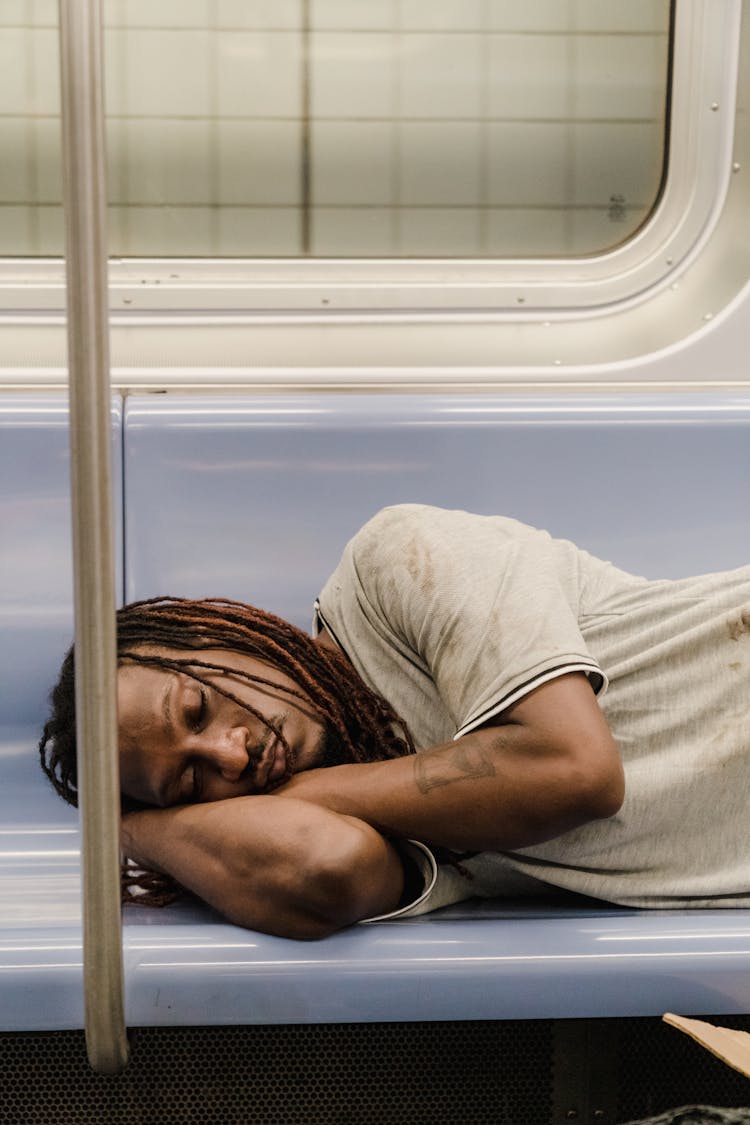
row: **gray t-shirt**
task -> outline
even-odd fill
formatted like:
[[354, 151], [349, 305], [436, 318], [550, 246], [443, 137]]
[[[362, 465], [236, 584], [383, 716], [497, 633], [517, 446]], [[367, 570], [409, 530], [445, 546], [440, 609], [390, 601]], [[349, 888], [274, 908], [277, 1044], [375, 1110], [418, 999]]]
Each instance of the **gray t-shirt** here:
[[368, 685], [388, 699], [410, 727], [418, 750], [459, 738], [551, 678], [579, 669], [587, 673], [620, 749], [625, 768], [626, 798], [617, 816], [585, 825], [541, 845], [505, 853], [480, 853], [453, 864], [438, 863], [421, 845], [413, 853], [425, 874], [425, 892], [401, 913], [417, 913], [473, 896], [514, 895], [552, 886], [631, 906], [750, 906], [750, 843], [747, 824], [750, 789], [750, 568], [678, 580], [650, 580], [633, 576], [567, 542], [508, 518], [479, 516], [418, 505], [403, 505], [382, 510], [353, 537], [317, 602], [315, 630], [323, 623]]

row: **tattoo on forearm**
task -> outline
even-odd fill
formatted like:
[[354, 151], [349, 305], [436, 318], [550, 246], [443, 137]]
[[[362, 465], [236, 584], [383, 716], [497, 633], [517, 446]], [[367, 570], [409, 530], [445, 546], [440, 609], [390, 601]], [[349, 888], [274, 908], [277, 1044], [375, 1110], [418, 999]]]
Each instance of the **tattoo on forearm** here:
[[463, 780], [494, 776], [495, 769], [490, 759], [481, 748], [468, 746], [464, 747], [460, 743], [449, 753], [442, 749], [417, 755], [414, 761], [414, 773], [417, 786], [422, 793], [426, 794], [436, 788], [452, 784]]

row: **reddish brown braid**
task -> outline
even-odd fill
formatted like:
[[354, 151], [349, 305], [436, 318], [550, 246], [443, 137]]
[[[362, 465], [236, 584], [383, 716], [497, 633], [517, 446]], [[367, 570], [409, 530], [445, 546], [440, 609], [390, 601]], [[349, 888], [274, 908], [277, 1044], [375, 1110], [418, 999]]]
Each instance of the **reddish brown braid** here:
[[[128, 604], [117, 612], [117, 651], [119, 663], [137, 663], [182, 671], [236, 702], [269, 727], [265, 716], [205, 675], [217, 672], [263, 685], [272, 681], [201, 659], [175, 659], [143, 648], [159, 648], [200, 651], [216, 648], [256, 657], [284, 672], [298, 685], [301, 690], [285, 689], [289, 695], [311, 703], [340, 742], [342, 761], [360, 762], [399, 757], [414, 752], [414, 744], [407, 727], [387, 701], [368, 688], [341, 652], [319, 645], [299, 629], [280, 618], [249, 605], [225, 599], [192, 600], [162, 597]], [[70, 804], [78, 804], [75, 723], [75, 687], [74, 648], [65, 657], [57, 683], [51, 694], [52, 714], [45, 725], [39, 747], [42, 768], [58, 793]], [[123, 899], [145, 905], [163, 905], [175, 899], [182, 891], [169, 877], [124, 865], [122, 877]], [[282, 732], [271, 727], [284, 745], [289, 750]], [[135, 806], [123, 798], [124, 811]]]

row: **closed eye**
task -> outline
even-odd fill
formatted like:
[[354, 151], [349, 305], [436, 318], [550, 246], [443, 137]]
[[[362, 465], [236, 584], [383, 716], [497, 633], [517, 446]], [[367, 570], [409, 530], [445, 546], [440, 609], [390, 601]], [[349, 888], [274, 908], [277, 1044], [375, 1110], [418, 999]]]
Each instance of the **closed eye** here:
[[199, 731], [205, 723], [207, 717], [208, 707], [208, 690], [203, 684], [196, 684], [197, 691], [191, 697], [186, 715], [187, 725], [192, 731]]

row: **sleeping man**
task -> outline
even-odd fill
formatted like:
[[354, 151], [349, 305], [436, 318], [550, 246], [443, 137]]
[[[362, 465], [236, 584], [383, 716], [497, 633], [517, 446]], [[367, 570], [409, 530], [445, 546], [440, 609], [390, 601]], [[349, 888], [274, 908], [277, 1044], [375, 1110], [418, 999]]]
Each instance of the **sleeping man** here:
[[[236, 602], [163, 599], [129, 605], [118, 612], [118, 703], [125, 898], [162, 903], [185, 887], [239, 925], [287, 936], [314, 939], [361, 920], [423, 912], [470, 897], [511, 896], [560, 888], [631, 906], [750, 906], [750, 850], [746, 821], [750, 787], [750, 568], [674, 581], [637, 578], [560, 539], [512, 520], [405, 504], [381, 511], [354, 536], [316, 603], [312, 638], [280, 619]], [[40, 746], [43, 768], [64, 799], [77, 802], [73, 650], [64, 663]]]

